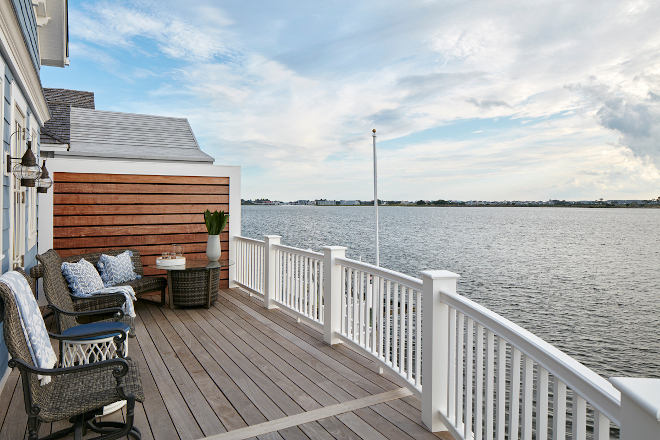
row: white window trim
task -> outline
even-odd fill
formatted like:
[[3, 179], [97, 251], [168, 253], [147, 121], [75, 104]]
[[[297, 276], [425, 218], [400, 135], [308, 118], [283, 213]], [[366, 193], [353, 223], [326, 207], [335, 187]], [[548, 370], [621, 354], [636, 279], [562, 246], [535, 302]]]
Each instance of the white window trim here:
[[[28, 203], [27, 208], [28, 232], [27, 248], [26, 252], [33, 248], [37, 242], [37, 195], [36, 188], [27, 188]], [[37, 136], [36, 131], [32, 130], [32, 144], [33, 152], [37, 152], [37, 146], [36, 142]], [[35, 123], [34, 119], [31, 117], [31, 123]]]
[[[27, 106], [24, 100], [20, 99], [20, 93], [15, 84], [12, 84], [11, 127], [12, 133], [14, 133], [18, 115], [17, 111], [23, 119], [23, 125], [22, 129], [25, 130], [27, 123]], [[10, 239], [9, 254], [10, 261], [9, 266], [9, 270], [13, 270], [14, 256], [15, 229], [17, 226], [14, 221], [15, 217], [14, 207], [15, 209], [14, 190], [15, 180], [10, 172], [10, 180], [9, 192], [12, 197], [9, 205], [10, 211], [10, 222], [9, 235]], [[19, 248], [24, 258], [27, 252], [26, 243], [25, 217], [18, 225], [20, 234], [19, 243]], [[15, 137], [11, 137], [9, 147], [11, 156], [12, 150], [12, 142], [19, 142]], [[21, 144], [17, 154], [21, 157], [24, 152]], [[26, 216], [26, 211], [27, 203], [20, 207]], [[25, 111], [20, 107], [24, 104]], [[20, 138], [20, 135], [16, 134]]]

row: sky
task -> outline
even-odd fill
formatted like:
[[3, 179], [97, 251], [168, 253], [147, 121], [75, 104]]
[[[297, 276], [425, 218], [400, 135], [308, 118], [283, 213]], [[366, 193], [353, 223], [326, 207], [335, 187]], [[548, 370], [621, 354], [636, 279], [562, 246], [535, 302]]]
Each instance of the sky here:
[[214, 157], [217, 164], [242, 166], [242, 197], [289, 201], [320, 198], [373, 200], [372, 128], [377, 130], [378, 197], [385, 200], [533, 200], [656, 199], [660, 194], [660, 3], [656, 0], [485, 1], [377, 0], [271, 1], [151, 0], [113, 1], [69, 0], [70, 67], [42, 69], [42, 86], [95, 92], [96, 109], [188, 118], [202, 150]]

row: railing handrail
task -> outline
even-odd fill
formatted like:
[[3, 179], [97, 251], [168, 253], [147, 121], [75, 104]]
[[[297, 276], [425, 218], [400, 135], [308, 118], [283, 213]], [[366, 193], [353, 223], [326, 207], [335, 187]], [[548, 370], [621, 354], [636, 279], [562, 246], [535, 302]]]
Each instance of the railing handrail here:
[[616, 424], [620, 425], [620, 392], [608, 381], [587, 367], [552, 345], [525, 329], [481, 305], [461, 295], [441, 291], [441, 300], [447, 304], [493, 332], [520, 350], [543, 367], [590, 403]]
[[241, 241], [248, 242], [263, 246], [265, 243], [264, 241], [246, 237], [242, 236], [234, 236], [234, 239]]
[[323, 260], [323, 253], [316, 252], [308, 250], [305, 250], [289, 246], [278, 244], [272, 246], [274, 249], [279, 250], [286, 251], [294, 254], [319, 260]]
[[372, 275], [377, 276], [392, 281], [401, 285], [422, 292], [423, 284], [421, 279], [416, 278], [394, 271], [380, 267], [367, 263], [345, 258], [337, 258], [336, 260], [339, 264], [352, 269], [359, 270], [370, 273]]

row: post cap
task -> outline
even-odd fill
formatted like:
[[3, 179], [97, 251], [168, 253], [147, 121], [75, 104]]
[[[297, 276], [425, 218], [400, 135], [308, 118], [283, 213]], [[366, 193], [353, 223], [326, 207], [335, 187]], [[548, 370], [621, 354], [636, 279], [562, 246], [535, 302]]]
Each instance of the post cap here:
[[609, 380], [613, 386], [647, 411], [651, 416], [660, 422], [660, 379], [646, 378], [612, 377]]
[[446, 278], [455, 279], [460, 278], [460, 275], [446, 270], [430, 270], [428, 271], [422, 271], [421, 274], [424, 277], [430, 278], [435, 280], [436, 279], [448, 279]]
[[322, 249], [325, 250], [332, 250], [330, 251], [337, 250], [346, 250], [349, 248], [342, 246], [323, 246]]
[[277, 235], [264, 235], [265, 238], [281, 238], [281, 236]]

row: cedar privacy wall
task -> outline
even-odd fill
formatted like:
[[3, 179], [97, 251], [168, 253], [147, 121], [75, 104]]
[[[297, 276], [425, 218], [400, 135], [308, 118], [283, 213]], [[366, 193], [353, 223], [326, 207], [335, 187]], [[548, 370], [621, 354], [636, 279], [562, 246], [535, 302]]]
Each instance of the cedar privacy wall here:
[[[111, 249], [136, 248], [140, 252], [145, 275], [166, 275], [165, 271], [154, 268], [156, 259], [163, 252], [170, 252], [174, 243], [183, 244], [185, 256], [189, 258], [206, 258], [205, 252], [208, 234], [204, 222], [203, 212], [207, 209], [229, 212], [229, 177], [175, 176], [79, 173], [56, 172], [53, 179], [53, 247], [62, 257]], [[227, 259], [229, 246], [229, 223], [220, 237], [223, 254], [221, 259]], [[222, 269], [220, 287], [228, 288], [228, 269]]]

